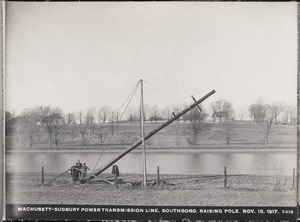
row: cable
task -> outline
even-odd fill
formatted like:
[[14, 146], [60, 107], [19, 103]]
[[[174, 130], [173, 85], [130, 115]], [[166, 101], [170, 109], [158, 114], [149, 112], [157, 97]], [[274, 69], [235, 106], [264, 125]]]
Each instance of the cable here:
[[166, 95], [178, 102], [179, 102], [176, 98], [161, 90], [157, 87], [144, 80], [143, 81], [157, 90]]
[[120, 110], [126, 102], [128, 99], [132, 94], [132, 93], [136, 93], [134, 92], [136, 91], [138, 86], [140, 82], [138, 82], [134, 88], [126, 99], [117, 111], [118, 113]]
[[132, 100], [133, 96], [134, 96], [137, 89], [137, 87], [136, 87], [134, 92], [131, 97], [124, 110], [119, 120], [121, 120], [130, 103]]

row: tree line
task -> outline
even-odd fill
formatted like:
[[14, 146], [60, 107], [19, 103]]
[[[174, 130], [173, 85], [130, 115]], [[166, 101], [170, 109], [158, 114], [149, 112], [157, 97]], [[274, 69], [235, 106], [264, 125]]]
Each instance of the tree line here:
[[[139, 121], [140, 111], [138, 107], [128, 107], [126, 114], [115, 110], [110, 106], [104, 106], [97, 110], [95, 107], [88, 108], [85, 112], [81, 111], [74, 113], [65, 113], [60, 107], [38, 106], [37, 107], [25, 109], [18, 115], [5, 111], [5, 121], [7, 130], [12, 129], [15, 136], [21, 135], [27, 137], [30, 147], [34, 144], [35, 137], [39, 137], [42, 131], [46, 132], [49, 146], [58, 145], [62, 131], [68, 132], [71, 141], [80, 134], [82, 145], [86, 144], [88, 135], [97, 136], [101, 143], [104, 143], [108, 136], [113, 137], [116, 125], [121, 122], [133, 123]], [[244, 113], [240, 112], [240, 119], [236, 117], [237, 115], [230, 101], [223, 99], [212, 102], [207, 108], [201, 107], [201, 110], [196, 108], [184, 115], [178, 122], [184, 122], [188, 123], [192, 137], [190, 144], [196, 144], [197, 138], [202, 132], [209, 131], [209, 126], [208, 122], [222, 122], [219, 133], [223, 135], [227, 144], [229, 144], [234, 134], [232, 122], [234, 120], [244, 120]], [[261, 99], [249, 105], [247, 112], [250, 120], [260, 125], [263, 131], [265, 142], [268, 143], [269, 135], [273, 124], [293, 124], [296, 118], [296, 109], [291, 106], [284, 106], [282, 102], [265, 103]], [[144, 111], [147, 122], [156, 123], [169, 119], [188, 105], [185, 104], [179, 105], [167, 106], [163, 109], [156, 106], [145, 105]]]

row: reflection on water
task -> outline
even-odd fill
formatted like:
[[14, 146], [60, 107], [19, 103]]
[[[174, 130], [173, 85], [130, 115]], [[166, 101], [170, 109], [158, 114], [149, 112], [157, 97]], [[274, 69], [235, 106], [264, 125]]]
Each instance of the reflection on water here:
[[[284, 174], [291, 175], [294, 167], [296, 169], [296, 152], [272, 152], [254, 151], [240, 152], [236, 151], [204, 152], [154, 152], [147, 153], [147, 172], [151, 174], [155, 174], [158, 165], [162, 174], [222, 174], [225, 165], [229, 174], [246, 174], [269, 175], [274, 175], [280, 169]], [[43, 165], [46, 172], [62, 172], [69, 168], [79, 159], [93, 169], [102, 152], [96, 153], [88, 153], [12, 153], [6, 154], [6, 170], [9, 172], [40, 172]], [[116, 163], [119, 166], [121, 173], [141, 173], [141, 153], [134, 152], [127, 155]], [[117, 155], [117, 153], [106, 151], [101, 157], [97, 169]], [[106, 171], [111, 173], [111, 168]]]

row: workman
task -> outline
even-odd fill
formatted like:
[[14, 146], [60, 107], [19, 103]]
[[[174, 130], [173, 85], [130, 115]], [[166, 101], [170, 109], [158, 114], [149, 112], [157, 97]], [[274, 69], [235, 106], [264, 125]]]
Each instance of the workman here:
[[78, 169], [78, 165], [76, 162], [76, 165], [71, 167], [71, 175], [73, 180], [73, 184], [77, 181], [79, 180], [78, 173], [80, 171], [76, 170]]
[[80, 170], [82, 168], [82, 164], [79, 159], [78, 160], [77, 164], [78, 164]]
[[91, 170], [90, 169], [88, 166], [87, 167], [85, 163], [83, 163], [82, 170], [84, 172], [81, 172], [81, 178], [85, 178], [87, 171]]
[[82, 170], [82, 164], [78, 158], [78, 162], [76, 164], [77, 168], [80, 170], [77, 170], [78, 174], [78, 178], [81, 178], [81, 171], [78, 171], [81, 170]]
[[113, 174], [117, 177], [119, 177], [119, 173], [120, 175], [118, 165], [113, 165], [112, 170], [112, 174]]

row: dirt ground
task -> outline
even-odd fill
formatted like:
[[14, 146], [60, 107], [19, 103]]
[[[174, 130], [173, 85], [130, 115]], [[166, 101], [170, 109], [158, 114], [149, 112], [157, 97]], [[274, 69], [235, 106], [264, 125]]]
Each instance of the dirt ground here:
[[[230, 175], [227, 178], [227, 187], [224, 187], [224, 179], [222, 175], [160, 175], [161, 182], [158, 186], [156, 183], [156, 175], [148, 175], [149, 186], [145, 189], [141, 186], [140, 182], [142, 179], [141, 175], [135, 174], [122, 174], [118, 185], [110, 184], [102, 182], [97, 182], [82, 184], [77, 183], [73, 184], [69, 172], [53, 182], [42, 185], [40, 173], [8, 173], [6, 176], [6, 182], [7, 188], [6, 195], [7, 203], [20, 204], [96, 204], [100, 205], [104, 204], [117, 205], [176, 205], [205, 206], [296, 206], [296, 188], [293, 188], [292, 177], [282, 176]], [[58, 175], [51, 173], [45, 174], [45, 183]], [[104, 174], [102, 177], [109, 176]]]

